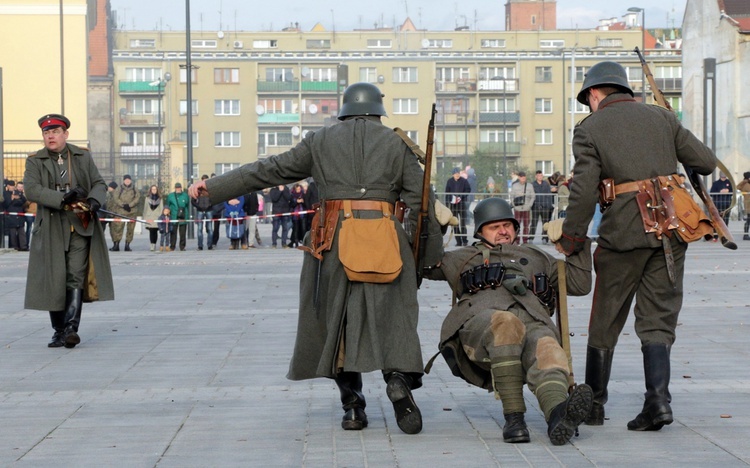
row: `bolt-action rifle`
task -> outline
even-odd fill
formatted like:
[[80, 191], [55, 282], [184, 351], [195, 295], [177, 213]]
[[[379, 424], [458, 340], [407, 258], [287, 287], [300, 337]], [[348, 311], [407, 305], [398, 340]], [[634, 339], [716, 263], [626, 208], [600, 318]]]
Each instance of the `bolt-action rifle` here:
[[[710, 196], [700, 176], [690, 167], [684, 166], [685, 171], [692, 186], [705, 205], [708, 211], [714, 227], [720, 238], [723, 246], [732, 250], [736, 250], [737, 246], [732, 235]], [[647, 79], [652, 90], [655, 102], [659, 105], [671, 111], [674, 111], [670, 104], [666, 100], [662, 92], [657, 85], [646, 61], [638, 47], [635, 47], [635, 51], [638, 56], [642, 66], [643, 72]], [[730, 173], [721, 161], [717, 161], [717, 165], [722, 172], [730, 178]], [[733, 187], [735, 186], [733, 181], [731, 181]], [[731, 206], [727, 210], [731, 210]]]
[[413, 246], [413, 253], [415, 262], [418, 286], [421, 286], [423, 265], [427, 245], [429, 222], [429, 212], [430, 184], [435, 125], [436, 104], [432, 103], [431, 116], [428, 126], [427, 139], [424, 162], [424, 172], [421, 202], [417, 220], [417, 229], [414, 237]]

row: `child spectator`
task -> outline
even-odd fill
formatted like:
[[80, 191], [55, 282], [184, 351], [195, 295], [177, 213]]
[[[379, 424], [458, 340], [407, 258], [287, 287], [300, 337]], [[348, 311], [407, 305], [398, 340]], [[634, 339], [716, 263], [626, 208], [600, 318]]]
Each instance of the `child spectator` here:
[[170, 252], [170, 240], [172, 228], [172, 224], [170, 223], [171, 217], [170, 207], [164, 207], [161, 214], [158, 219], [158, 227], [160, 235], [160, 246], [159, 251], [161, 252], [165, 251]]

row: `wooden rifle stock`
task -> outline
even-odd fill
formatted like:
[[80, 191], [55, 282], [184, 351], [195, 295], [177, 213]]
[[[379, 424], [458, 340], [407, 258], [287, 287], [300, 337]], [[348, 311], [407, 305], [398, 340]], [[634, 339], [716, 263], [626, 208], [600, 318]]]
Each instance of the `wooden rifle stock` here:
[[429, 210], [430, 184], [435, 125], [436, 104], [432, 103], [431, 116], [428, 126], [427, 139], [425, 155], [424, 172], [421, 202], [417, 220], [417, 229], [414, 237], [413, 248], [417, 277], [417, 284], [421, 286], [423, 264], [428, 236], [429, 224]]
[[[691, 167], [683, 166], [690, 182], [694, 189], [705, 205], [712, 220], [714, 228], [719, 236], [724, 247], [734, 250], [738, 248], [733, 237], [708, 192], [699, 174], [697, 174]], [[635, 47], [635, 51], [638, 56], [642, 66], [643, 72], [647, 79], [652, 90], [654, 98], [657, 104], [673, 112], [672, 106], [666, 101], [662, 92], [657, 85], [648, 65], [638, 47]], [[719, 164], [724, 172], [728, 175], [728, 172], [719, 161]]]

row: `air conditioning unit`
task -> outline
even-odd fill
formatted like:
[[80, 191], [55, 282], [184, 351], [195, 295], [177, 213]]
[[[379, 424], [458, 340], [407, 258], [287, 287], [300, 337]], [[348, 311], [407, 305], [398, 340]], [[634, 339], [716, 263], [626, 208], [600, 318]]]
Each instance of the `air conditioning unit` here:
[[243, 47], [243, 42], [238, 40], [235, 40], [233, 43], [234, 50], [235, 49], [242, 49]]

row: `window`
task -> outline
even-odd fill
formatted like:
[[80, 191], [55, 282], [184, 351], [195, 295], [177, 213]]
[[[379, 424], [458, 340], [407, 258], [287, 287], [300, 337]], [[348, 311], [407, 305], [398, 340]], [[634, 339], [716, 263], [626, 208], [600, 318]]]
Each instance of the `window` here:
[[480, 100], [480, 112], [485, 113], [494, 113], [515, 112], [515, 98], [486, 98]]
[[548, 66], [544, 66], [542, 67], [535, 67], [535, 82], [552, 82], [552, 67]]
[[393, 99], [393, 114], [418, 114], [418, 100], [414, 98], [403, 98], [401, 99]]
[[[187, 83], [187, 70], [184, 68], [180, 68], [180, 83], [182, 84]], [[197, 83], [197, 70], [198, 69], [194, 68], [191, 71], [191, 83]]]
[[128, 114], [139, 115], [153, 115], [157, 113], [158, 105], [158, 100], [152, 99], [128, 99], [126, 102], [126, 109]]
[[668, 96], [670, 97], [665, 96], [665, 99], [677, 113], [682, 111], [682, 98], [678, 96]]
[[158, 177], [160, 165], [158, 163], [138, 162], [129, 162], [125, 164], [125, 172], [132, 175], [136, 180], [143, 179], [149, 179]]
[[[480, 131], [480, 142], [484, 142], [497, 143], [503, 142], [503, 129], [493, 129], [491, 130], [484, 130]], [[515, 130], [505, 130], [505, 142], [514, 142], [516, 138], [516, 134]]]
[[[192, 147], [195, 148], [199, 146], [198, 143], [198, 132], [192, 132]], [[180, 140], [187, 142], [187, 132], [180, 132]]]
[[331, 49], [331, 43], [330, 39], [306, 39], [306, 45], [307, 49]]
[[452, 48], [452, 39], [428, 39], [427, 43], [425, 48]]
[[[493, 78], [497, 78], [514, 79], [516, 75], [516, 69], [513, 67], [481, 67], [480, 70], [480, 76], [479, 74], [481, 80], [492, 80]], [[512, 84], [508, 82], [509, 89]]]
[[569, 114], [572, 108], [574, 113], [589, 113], [589, 107], [585, 105], [578, 102], [576, 98], [568, 98], [568, 103], [567, 110]]
[[505, 39], [482, 39], [480, 43], [481, 44], [481, 48], [505, 48], [506, 44]]
[[231, 83], [235, 84], [239, 83], [239, 68], [214, 68], [214, 84], [226, 84]]
[[410, 139], [416, 143], [419, 144], [418, 137], [418, 131], [416, 130], [407, 130], [405, 132]]
[[187, 164], [183, 164], [183, 172], [186, 176], [186, 179], [190, 180], [196, 177], [197, 174], [200, 174], [199, 169], [198, 163], [194, 163], [193, 165], [193, 169], [192, 173], [188, 172], [188, 168]]
[[373, 67], [360, 67], [359, 80], [361, 82], [376, 83], [378, 79], [377, 72], [377, 68]]
[[437, 73], [437, 81], [446, 82], [456, 82], [460, 80], [466, 80], [470, 78], [470, 72], [468, 67], [438, 67], [436, 71]]
[[265, 141], [265, 146], [271, 147], [284, 146], [291, 146], [293, 142], [292, 132], [264, 132], [259, 135], [261, 142]]
[[288, 114], [293, 112], [297, 109], [293, 101], [289, 99], [259, 99], [258, 104], [264, 107], [264, 113], [269, 114]]
[[215, 174], [220, 175], [221, 175], [232, 170], [237, 168], [241, 166], [240, 165], [239, 163], [216, 163], [215, 166]]
[[292, 68], [267, 68], [265, 72], [266, 77], [266, 81], [275, 82], [289, 82], [293, 81], [294, 77], [293, 73]]
[[549, 98], [535, 98], [535, 113], [552, 113], [552, 100]]
[[217, 46], [217, 40], [204, 40], [201, 39], [197, 40], [191, 40], [191, 47], [196, 48], [216, 48]]
[[367, 39], [367, 48], [388, 49], [392, 48], [392, 39]]
[[541, 171], [544, 176], [550, 176], [554, 171], [554, 165], [552, 161], [548, 160], [541, 161], [536, 161], [536, 170]]
[[309, 72], [309, 76], [308, 80], [315, 82], [336, 82], [337, 72], [336, 68], [310, 68]]
[[393, 67], [393, 83], [413, 83], [418, 81], [417, 67]]
[[240, 115], [240, 100], [215, 100], [215, 115], [219, 116], [228, 115]]
[[621, 48], [623, 45], [623, 40], [618, 38], [597, 38], [597, 47], [608, 48]]
[[131, 39], [130, 42], [130, 48], [155, 48], [155, 39]]
[[240, 147], [240, 132], [230, 132], [215, 132], [215, 147]]
[[542, 48], [561, 48], [565, 46], [565, 41], [563, 40], [540, 40], [539, 43], [539, 47]]
[[162, 78], [162, 72], [161, 68], [126, 68], [125, 72], [126, 81], [133, 82], [151, 82], [159, 80]]
[[156, 146], [158, 141], [158, 132], [142, 131], [137, 132], [128, 132], [128, 138], [127, 140], [130, 145], [137, 146]]
[[[580, 83], [584, 82], [585, 74], [587, 72], [589, 67], [580, 66], [575, 66], [575, 74], [574, 78], [575, 82]], [[568, 67], [567, 72], [567, 78], [568, 82], [571, 82], [572, 67]]]
[[682, 67], [672, 66], [656, 66], [654, 70], [654, 78], [682, 78]]
[[[182, 115], [187, 115], [187, 100], [180, 100], [179, 110], [179, 114]], [[192, 100], [191, 103], [191, 114], [195, 116], [196, 115], [198, 115], [198, 101], [196, 100]]]
[[625, 67], [627, 76], [629, 82], [641, 82], [643, 74], [643, 70], [641, 66], [632, 66], [630, 67]]
[[275, 40], [254, 40], [253, 43], [253, 48], [260, 49], [264, 49], [277, 48], [277, 41]]
[[552, 145], [552, 129], [535, 129], [535, 143], [538, 145]]

